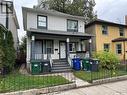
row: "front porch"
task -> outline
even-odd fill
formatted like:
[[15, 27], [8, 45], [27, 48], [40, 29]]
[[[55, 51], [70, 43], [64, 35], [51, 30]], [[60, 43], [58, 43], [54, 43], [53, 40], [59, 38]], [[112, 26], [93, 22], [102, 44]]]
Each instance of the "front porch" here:
[[[52, 35], [40, 33], [33, 33], [33, 31], [29, 37], [28, 35], [27, 44], [27, 64], [28, 70], [29, 68], [31, 72], [31, 60], [39, 60], [43, 62], [45, 60], [49, 60], [51, 69], [51, 73], [54, 68], [55, 70], [55, 67], [53, 67], [55, 63], [55, 60], [58, 60], [59, 64], [63, 64], [64, 66], [61, 65], [56, 67], [59, 69], [62, 69], [61, 70], [62, 71], [63, 71], [62, 68], [64, 68], [66, 72], [67, 67], [69, 69], [71, 69], [72, 65], [72, 58], [75, 58], [73, 57], [79, 54], [79, 53], [85, 56], [86, 48], [85, 50], [86, 45], [85, 47], [85, 41], [91, 39], [91, 36], [86, 36], [82, 35], [82, 36], [77, 35], [79, 36], [74, 35], [76, 36], [58, 35]], [[62, 63], [64, 62], [59, 62], [60, 60], [64, 60], [66, 62]], [[59, 72], [60, 70], [58, 70]]]

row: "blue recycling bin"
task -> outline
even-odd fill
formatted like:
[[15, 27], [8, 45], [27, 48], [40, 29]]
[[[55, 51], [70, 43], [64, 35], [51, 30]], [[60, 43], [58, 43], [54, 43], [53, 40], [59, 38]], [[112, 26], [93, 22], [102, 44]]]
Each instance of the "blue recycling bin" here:
[[73, 65], [73, 69], [77, 71], [82, 69], [81, 68], [80, 58], [74, 58], [72, 59]]

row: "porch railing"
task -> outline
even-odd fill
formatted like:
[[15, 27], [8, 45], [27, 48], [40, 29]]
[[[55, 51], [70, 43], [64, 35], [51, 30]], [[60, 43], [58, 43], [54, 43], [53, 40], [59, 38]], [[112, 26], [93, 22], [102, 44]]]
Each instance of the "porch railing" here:
[[33, 59], [38, 60], [44, 60], [44, 54], [40, 53], [41, 54], [37, 53], [35, 54], [35, 58]]
[[70, 56], [68, 56], [67, 60], [70, 66], [71, 68], [72, 66], [72, 60]]
[[51, 54], [45, 54], [39, 53], [35, 53], [34, 61], [35, 60], [43, 60], [41, 61], [46, 60], [50, 60], [50, 66], [52, 67], [53, 60], [52, 59]]

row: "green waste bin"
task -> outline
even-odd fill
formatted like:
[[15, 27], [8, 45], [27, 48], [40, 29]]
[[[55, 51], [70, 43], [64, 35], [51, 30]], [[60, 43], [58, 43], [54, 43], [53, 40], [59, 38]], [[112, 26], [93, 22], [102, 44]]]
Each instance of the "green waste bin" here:
[[39, 74], [41, 71], [41, 61], [33, 60], [31, 62], [31, 73], [35, 75], [35, 74]]
[[89, 71], [90, 69], [90, 59], [83, 59], [82, 64], [82, 69], [85, 70]]

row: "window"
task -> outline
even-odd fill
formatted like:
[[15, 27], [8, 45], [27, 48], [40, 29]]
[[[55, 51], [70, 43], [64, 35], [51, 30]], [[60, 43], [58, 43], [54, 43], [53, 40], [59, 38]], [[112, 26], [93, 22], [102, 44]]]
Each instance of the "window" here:
[[67, 20], [67, 31], [74, 32], [78, 32], [78, 21], [74, 20]]
[[124, 28], [120, 27], [119, 30], [119, 32], [120, 36], [124, 36]]
[[116, 44], [116, 53], [118, 54], [122, 54], [122, 45], [120, 44]]
[[47, 17], [45, 16], [40, 16], [40, 14], [37, 18], [37, 22], [38, 28], [45, 29], [47, 29]]
[[76, 43], [69, 43], [69, 51], [72, 52], [76, 52], [77, 48], [76, 47]]
[[110, 44], [104, 44], [104, 51], [109, 51], [110, 47]]
[[102, 25], [102, 33], [103, 35], [107, 35], [108, 33], [108, 27], [106, 25]]
[[53, 40], [44, 40], [45, 44], [45, 49], [44, 47], [45, 54], [53, 54], [54, 52], [53, 44]]

